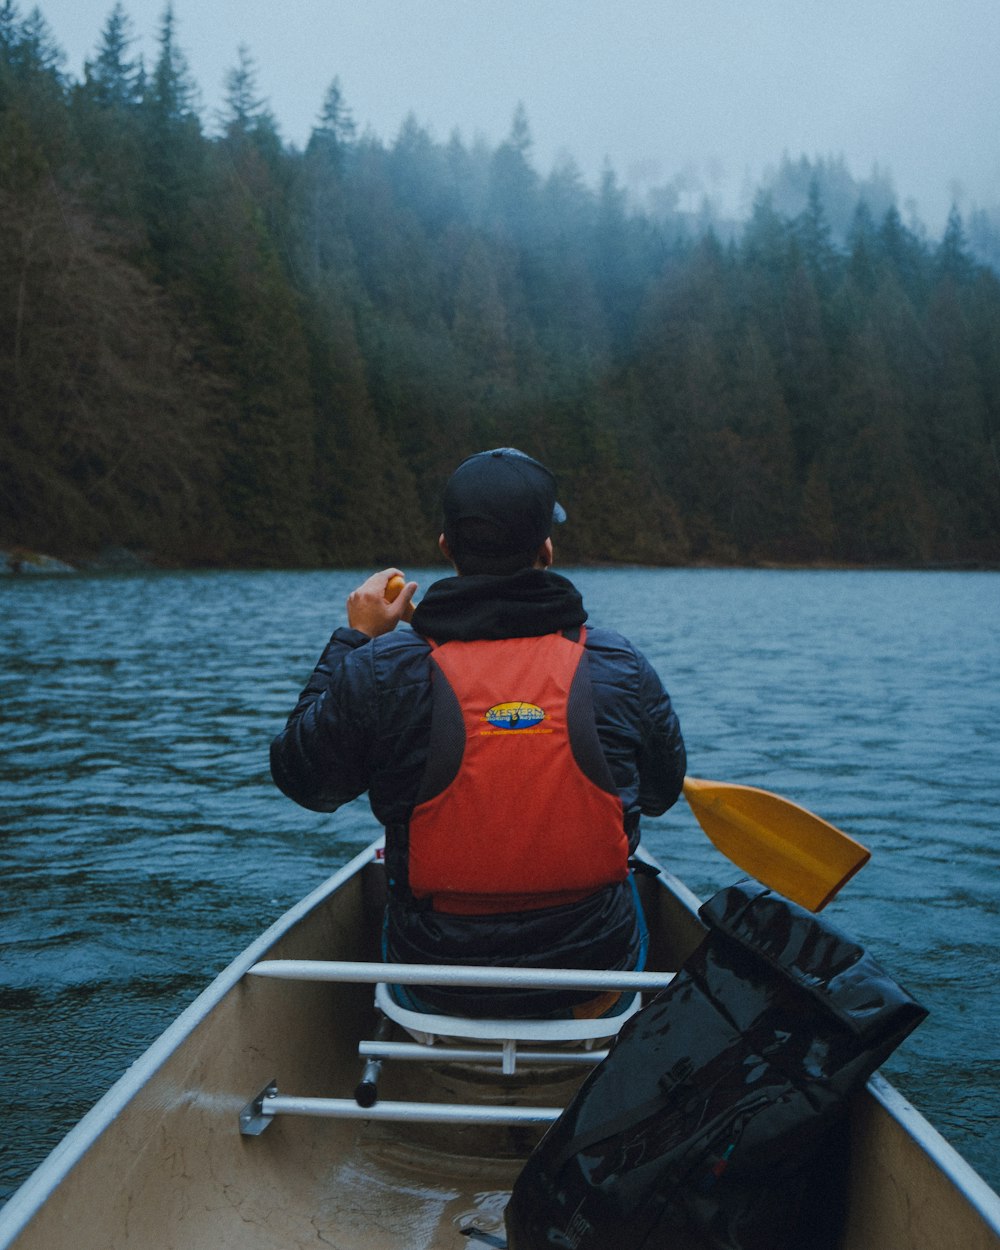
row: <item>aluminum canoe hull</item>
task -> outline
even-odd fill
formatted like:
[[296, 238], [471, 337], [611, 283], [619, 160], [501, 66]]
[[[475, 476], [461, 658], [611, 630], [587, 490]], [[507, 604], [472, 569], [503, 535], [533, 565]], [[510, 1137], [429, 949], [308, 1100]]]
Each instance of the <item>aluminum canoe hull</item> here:
[[[524, 1158], [542, 1131], [534, 1126], [462, 1127], [280, 1117], [259, 1137], [241, 1136], [238, 1119], [248, 1100], [277, 1077], [282, 1089], [306, 1097], [349, 1097], [362, 1068], [356, 1045], [373, 1027], [370, 987], [281, 981], [246, 975], [262, 958], [376, 960], [385, 876], [372, 845], [279, 920], [220, 975], [97, 1104], [0, 1211], [0, 1250], [120, 1250], [281, 1250], [328, 1245], [344, 1250], [469, 1250], [502, 1244], [502, 1207]], [[1000, 1245], [1000, 1199], [885, 1079], [876, 1075], [851, 1107], [852, 1143], [847, 1222], [840, 1250], [993, 1250]], [[676, 877], [642, 877], [643, 900], [651, 931], [650, 968], [677, 968], [701, 938], [696, 899]], [[510, 1079], [484, 1075], [476, 1064], [453, 1069], [402, 1064], [387, 1070], [387, 1097], [434, 1095], [508, 1102]], [[516, 1078], [518, 1100], [564, 1103], [584, 1073], [561, 1068], [544, 1079], [529, 1071]]]

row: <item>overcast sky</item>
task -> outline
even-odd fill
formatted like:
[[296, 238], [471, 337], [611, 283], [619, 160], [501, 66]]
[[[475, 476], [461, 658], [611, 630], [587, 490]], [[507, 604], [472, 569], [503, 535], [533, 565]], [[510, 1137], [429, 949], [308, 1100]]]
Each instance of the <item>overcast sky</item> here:
[[[938, 233], [953, 199], [963, 208], [1000, 206], [1000, 0], [174, 0], [178, 39], [202, 93], [206, 120], [212, 122], [240, 44], [246, 44], [257, 65], [259, 81], [286, 141], [304, 146], [330, 81], [337, 76], [356, 122], [390, 143], [410, 111], [442, 142], [456, 129], [468, 143], [481, 135], [494, 145], [506, 136], [517, 102], [525, 105], [534, 141], [534, 162], [543, 174], [563, 152], [572, 156], [593, 186], [606, 159], [624, 182], [639, 187], [664, 183], [687, 171], [728, 209], [783, 155], [843, 156], [855, 177], [866, 177], [875, 165], [890, 172], [902, 207], [909, 202], [932, 233]], [[76, 78], [92, 54], [114, 0], [42, 0], [40, 7]], [[141, 51], [151, 62], [165, 0], [124, 0]]]

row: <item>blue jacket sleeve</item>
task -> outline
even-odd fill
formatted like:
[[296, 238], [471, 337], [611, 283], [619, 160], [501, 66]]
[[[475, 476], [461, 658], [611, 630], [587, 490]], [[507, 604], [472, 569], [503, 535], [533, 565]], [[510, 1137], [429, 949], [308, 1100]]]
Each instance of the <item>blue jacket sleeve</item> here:
[[686, 753], [679, 722], [669, 696], [656, 673], [645, 658], [638, 653], [639, 706], [642, 710], [643, 728], [637, 760], [639, 775], [639, 804], [643, 814], [653, 817], [661, 815], [675, 803], [681, 792], [686, 769]]
[[314, 811], [331, 812], [368, 789], [376, 703], [370, 659], [370, 638], [354, 629], [342, 628], [335, 631], [283, 729], [274, 739], [269, 752], [273, 781], [284, 794], [301, 805]]
[[686, 766], [686, 755], [680, 725], [669, 696], [654, 668], [631, 642], [615, 631], [588, 626], [586, 645], [590, 661], [596, 719], [602, 746], [623, 801], [630, 838], [634, 835], [640, 814], [659, 816], [674, 804], [681, 792]]

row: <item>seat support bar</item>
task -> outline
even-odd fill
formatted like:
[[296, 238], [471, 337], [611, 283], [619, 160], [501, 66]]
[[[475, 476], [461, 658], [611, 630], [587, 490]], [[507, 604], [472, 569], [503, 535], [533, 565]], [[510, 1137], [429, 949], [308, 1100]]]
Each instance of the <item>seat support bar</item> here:
[[287, 1096], [279, 1094], [273, 1082], [245, 1108], [240, 1117], [240, 1130], [243, 1135], [258, 1136], [277, 1115], [389, 1121], [495, 1125], [542, 1125], [552, 1123], [561, 1113], [562, 1109], [554, 1107], [507, 1106], [399, 1101], [381, 1101], [368, 1108], [362, 1107], [353, 1099]]
[[[384, 1059], [391, 1058], [410, 1061], [451, 1062], [495, 1062], [504, 1059], [504, 1051], [501, 1047], [485, 1048], [469, 1048], [453, 1046], [434, 1046], [415, 1043], [401, 1043], [370, 1041], [362, 1041], [357, 1050], [361, 1057]], [[521, 1062], [544, 1064], [595, 1065], [607, 1057], [608, 1049], [580, 1050], [574, 1049], [543, 1051], [517, 1049], [517, 1059]]]

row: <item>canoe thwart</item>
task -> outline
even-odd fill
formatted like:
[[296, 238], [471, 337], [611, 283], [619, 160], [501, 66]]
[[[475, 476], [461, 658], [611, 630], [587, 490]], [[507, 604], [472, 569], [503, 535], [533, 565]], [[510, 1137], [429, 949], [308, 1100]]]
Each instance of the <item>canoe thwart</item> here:
[[618, 971], [595, 969], [561, 969], [385, 963], [378, 962], [274, 959], [257, 962], [247, 970], [247, 975], [286, 980], [374, 984], [389, 981], [394, 984], [475, 988], [542, 989], [592, 989], [596, 993], [614, 991], [659, 991], [668, 986], [674, 974], [669, 972]]

